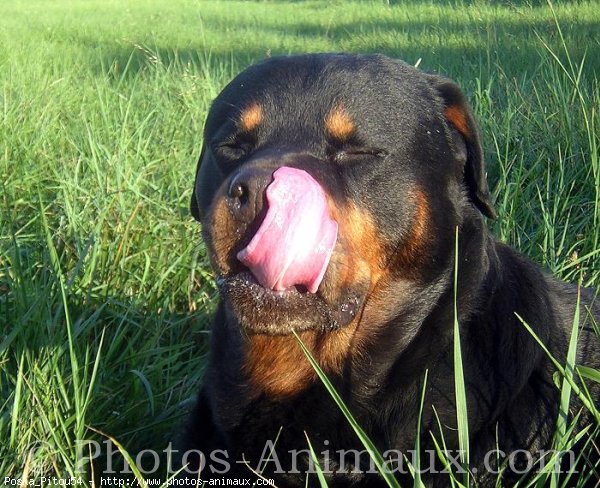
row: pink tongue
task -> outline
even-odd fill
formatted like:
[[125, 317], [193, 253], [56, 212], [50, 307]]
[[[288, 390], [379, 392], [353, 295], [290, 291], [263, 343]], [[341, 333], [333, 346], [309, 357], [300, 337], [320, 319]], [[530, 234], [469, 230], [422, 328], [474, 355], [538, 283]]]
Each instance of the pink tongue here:
[[237, 254], [237, 258], [249, 268], [262, 286], [278, 291], [282, 291], [294, 285], [305, 285], [310, 293], [315, 293], [321, 283], [337, 238], [337, 223], [329, 217], [325, 194], [320, 185], [305, 171], [288, 167], [282, 167], [274, 172], [272, 181], [267, 188], [266, 193], [268, 209], [262, 224], [248, 245]]

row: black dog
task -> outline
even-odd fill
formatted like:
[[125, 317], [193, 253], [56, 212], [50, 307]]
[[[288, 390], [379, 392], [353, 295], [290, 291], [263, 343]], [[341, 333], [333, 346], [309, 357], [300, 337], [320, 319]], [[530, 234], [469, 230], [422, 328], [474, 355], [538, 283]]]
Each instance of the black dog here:
[[[211, 353], [203, 388], [186, 433], [186, 449], [201, 450], [205, 459], [185, 456], [191, 467], [202, 467], [201, 478], [252, 477], [249, 466], [283, 486], [305, 486], [309, 463], [308, 437], [330, 486], [379, 486], [384, 484], [354, 431], [318, 378], [299, 345], [298, 338], [305, 344], [376, 447], [389, 460], [398, 480], [407, 469], [419, 430], [425, 483], [449, 487], [448, 475], [436, 475], [433, 436], [449, 450], [450, 468], [459, 471], [453, 351], [455, 238], [458, 229], [458, 278], [456, 289], [470, 434], [470, 469], [481, 486], [493, 485], [499, 463], [510, 461], [508, 471], [518, 473], [531, 468], [541, 449], [550, 449], [557, 418], [560, 394], [552, 379], [556, 369], [518, 316], [528, 324], [562, 365], [565, 361], [577, 299], [577, 287], [554, 280], [521, 255], [494, 240], [486, 228], [484, 217], [494, 218], [477, 127], [463, 95], [455, 83], [382, 56], [321, 54], [272, 58], [251, 67], [234, 79], [215, 100], [207, 120], [191, 206], [194, 217], [200, 220], [222, 297], [212, 329]], [[599, 347], [591, 324], [600, 314], [590, 291], [582, 290], [578, 364], [600, 365]], [[428, 371], [420, 429], [417, 424], [426, 370]], [[580, 424], [590, 423], [582, 413]]]

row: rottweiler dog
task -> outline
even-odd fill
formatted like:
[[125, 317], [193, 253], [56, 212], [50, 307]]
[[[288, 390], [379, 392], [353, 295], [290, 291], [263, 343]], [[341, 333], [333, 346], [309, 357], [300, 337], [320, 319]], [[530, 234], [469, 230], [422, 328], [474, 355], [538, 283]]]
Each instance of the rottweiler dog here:
[[[410, 479], [418, 437], [422, 478], [427, 485], [449, 486], [448, 469], [460, 474], [467, 459], [460, 457], [455, 387], [454, 328], [458, 319], [468, 415], [470, 477], [482, 486], [493, 486], [501, 468], [508, 477], [534, 469], [551, 446], [561, 398], [553, 376], [557, 369], [523, 322], [527, 323], [557, 361], [564, 365], [578, 298], [578, 287], [557, 281], [520, 254], [494, 239], [486, 227], [486, 218], [497, 217], [488, 187], [478, 129], [464, 95], [454, 82], [380, 55], [312, 54], [270, 58], [246, 69], [226, 86], [214, 102], [207, 119], [190, 212], [200, 223], [220, 292], [220, 301], [212, 327], [210, 356], [202, 389], [183, 438], [187, 470], [200, 470], [200, 478], [258, 479], [257, 473], [286, 487], [317, 484], [317, 468], [308, 443], [329, 486], [386, 486], [372, 459], [299, 345], [303, 343], [398, 480]], [[591, 290], [581, 290], [578, 364], [600, 366], [599, 348], [593, 326], [600, 313]], [[579, 428], [591, 422], [585, 413], [579, 413]], [[439, 450], [446, 451], [446, 463], [440, 462]], [[575, 400], [572, 413], [576, 416], [580, 406]]]

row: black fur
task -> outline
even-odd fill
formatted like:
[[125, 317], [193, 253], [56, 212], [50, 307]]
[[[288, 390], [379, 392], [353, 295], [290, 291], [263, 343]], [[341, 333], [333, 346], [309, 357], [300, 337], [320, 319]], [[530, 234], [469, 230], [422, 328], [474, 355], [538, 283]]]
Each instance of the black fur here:
[[[419, 404], [426, 369], [428, 374], [421, 428], [422, 451], [433, 450], [430, 431], [440, 439], [440, 424], [448, 450], [458, 450], [455, 404], [453, 353], [455, 227], [459, 228], [458, 307], [469, 419], [470, 466], [481, 486], [494, 486], [495, 474], [485, 473], [484, 455], [497, 447], [507, 453], [522, 449], [535, 453], [550, 446], [558, 414], [559, 391], [553, 382], [554, 366], [516, 316], [524, 318], [560, 363], [564, 364], [577, 298], [577, 287], [555, 280], [526, 258], [494, 239], [487, 230], [484, 217], [496, 216], [487, 186], [479, 136], [471, 113], [459, 88], [447, 79], [422, 73], [404, 63], [379, 56], [322, 54], [271, 58], [242, 72], [218, 95], [208, 117], [191, 206], [193, 216], [203, 221], [203, 232], [222, 286], [222, 298], [212, 328], [211, 353], [202, 391], [185, 433], [184, 449], [200, 449], [208, 458], [213, 450], [226, 450], [231, 469], [223, 475], [206, 466], [200, 477], [251, 477], [251, 471], [238, 461], [243, 457], [255, 468], [268, 440], [275, 442], [283, 470], [290, 471], [289, 450], [307, 449], [305, 432], [317, 452], [364, 448], [318, 379], [291, 396], [274, 398], [249, 384], [244, 372], [245, 348], [261, 323], [275, 335], [283, 320], [299, 330], [314, 328], [317, 334], [328, 319], [332, 328], [343, 329], [350, 318], [336, 315], [337, 308], [352, 296], [364, 311], [374, 299], [363, 282], [353, 283], [338, 291], [334, 270], [326, 274], [323, 290], [313, 297], [291, 299], [285, 311], [265, 297], [268, 310], [242, 316], [236, 306], [251, 307], [244, 300], [244, 290], [226, 286], [232, 275], [245, 271], [230, 255], [222, 258], [232, 265], [226, 273], [217, 255], [223, 247], [214, 234], [211, 217], [226, 188], [242, 168], [274, 169], [284, 164], [308, 170], [341, 209], [350, 202], [367, 211], [375, 223], [388, 275], [386, 285], [377, 289], [378, 299], [386, 302], [381, 323], [357, 325], [374, 331], [359, 355], [350, 350], [342, 370], [329, 375], [341, 396], [380, 452], [392, 449], [408, 453], [415, 445]], [[591, 290], [581, 290], [581, 326], [577, 363], [599, 367], [600, 354], [591, 323], [600, 316]], [[422, 190], [428, 207], [427, 235], [421, 257], [404, 263], [396, 259], [416, 223], [414, 189]], [[340, 103], [356, 123], [356, 132], [348, 142], [331, 141], [323, 126], [329, 110]], [[386, 486], [376, 473], [327, 473], [329, 486]], [[263, 112], [259, 128], [242, 135], [234, 121], [249, 103], [259, 103]], [[253, 223], [238, 223], [229, 250], [233, 256], [250, 238], [262, 211], [258, 208]], [[305, 486], [305, 473], [277, 474], [275, 463], [269, 463], [263, 475], [277, 480], [279, 486]], [[460, 107], [465, 120], [462, 127], [444, 116], [447, 107]], [[427, 485], [449, 486], [447, 475], [423, 474]], [[368, 472], [370, 459], [364, 454], [354, 469]], [[354, 257], [342, 253], [337, 266], [353, 266]], [[207, 462], [219, 471], [224, 464]], [[591, 422], [584, 413], [580, 425]], [[305, 470], [306, 454], [298, 469]]]

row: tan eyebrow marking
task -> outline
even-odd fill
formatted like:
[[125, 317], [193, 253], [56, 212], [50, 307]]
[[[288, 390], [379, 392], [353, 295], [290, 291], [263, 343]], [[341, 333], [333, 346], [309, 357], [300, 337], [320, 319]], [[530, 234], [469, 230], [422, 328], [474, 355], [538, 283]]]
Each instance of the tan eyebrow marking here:
[[251, 104], [242, 111], [240, 115], [240, 126], [243, 131], [250, 132], [256, 129], [263, 119], [263, 113], [262, 106], [256, 102]]
[[342, 106], [336, 104], [325, 118], [325, 128], [330, 136], [341, 141], [344, 141], [350, 138], [356, 130], [356, 127], [352, 119]]

